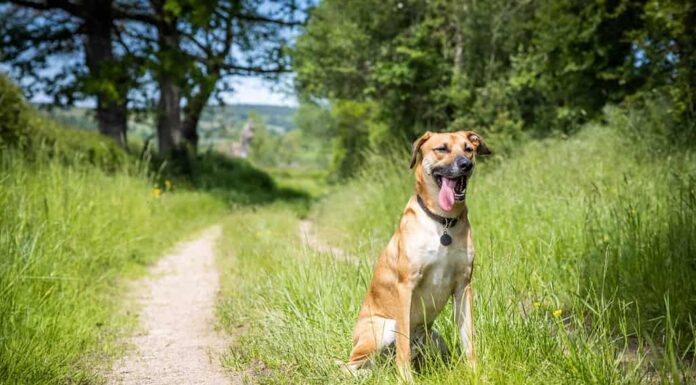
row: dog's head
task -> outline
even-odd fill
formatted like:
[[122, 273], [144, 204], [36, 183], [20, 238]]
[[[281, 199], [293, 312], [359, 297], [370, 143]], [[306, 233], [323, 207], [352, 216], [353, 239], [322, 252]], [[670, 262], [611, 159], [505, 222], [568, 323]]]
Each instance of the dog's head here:
[[[472, 175], [475, 163], [475, 154], [486, 155], [492, 154], [480, 135], [472, 131], [462, 131], [450, 133], [433, 133], [428, 131], [413, 143], [411, 163], [411, 168], [416, 167], [416, 177], [418, 193], [429, 201], [437, 201], [441, 209], [446, 212], [450, 212], [459, 203], [464, 202], [468, 179]], [[422, 159], [418, 162], [419, 153]]]

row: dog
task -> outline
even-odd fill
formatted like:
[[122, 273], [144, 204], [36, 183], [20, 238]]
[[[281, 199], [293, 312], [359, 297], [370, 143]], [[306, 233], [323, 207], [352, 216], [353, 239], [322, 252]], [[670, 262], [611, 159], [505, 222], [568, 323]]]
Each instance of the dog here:
[[473, 172], [476, 155], [492, 154], [480, 135], [470, 130], [450, 133], [425, 133], [413, 143], [410, 167], [415, 169], [415, 193], [407, 204], [397, 229], [375, 265], [373, 277], [360, 310], [353, 334], [353, 345], [349, 360], [343, 368], [354, 374], [360, 369], [368, 368], [375, 354], [395, 344], [397, 366], [400, 379], [409, 383], [413, 382], [411, 371], [412, 347], [431, 343], [445, 350], [444, 342], [431, 327], [434, 321], [452, 296], [454, 300], [454, 311], [463, 349], [469, 363], [475, 366], [475, 356], [473, 336], [473, 297], [471, 285], [474, 257], [474, 248], [465, 199], [468, 182]]

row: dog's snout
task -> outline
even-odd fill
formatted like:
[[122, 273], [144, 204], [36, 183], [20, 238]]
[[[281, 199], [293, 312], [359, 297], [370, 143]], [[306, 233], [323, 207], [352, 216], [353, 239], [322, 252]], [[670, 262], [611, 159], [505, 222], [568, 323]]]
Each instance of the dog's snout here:
[[456, 166], [460, 169], [466, 171], [470, 171], [473, 167], [473, 162], [469, 159], [467, 157], [461, 156], [456, 159]]

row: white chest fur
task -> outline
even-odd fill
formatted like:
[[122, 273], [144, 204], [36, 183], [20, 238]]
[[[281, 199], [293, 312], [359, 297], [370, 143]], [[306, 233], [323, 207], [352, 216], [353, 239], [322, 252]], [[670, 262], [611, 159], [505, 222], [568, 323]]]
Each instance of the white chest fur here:
[[406, 241], [406, 248], [411, 268], [411, 275], [413, 287], [413, 293], [411, 311], [411, 324], [414, 328], [424, 324], [431, 324], [450, 298], [457, 284], [466, 284], [470, 276], [473, 263], [473, 245], [470, 245], [467, 220], [462, 221], [449, 231], [453, 239], [453, 243], [446, 247], [440, 243], [440, 236], [443, 230], [441, 225], [431, 220], [421, 221], [421, 229]]

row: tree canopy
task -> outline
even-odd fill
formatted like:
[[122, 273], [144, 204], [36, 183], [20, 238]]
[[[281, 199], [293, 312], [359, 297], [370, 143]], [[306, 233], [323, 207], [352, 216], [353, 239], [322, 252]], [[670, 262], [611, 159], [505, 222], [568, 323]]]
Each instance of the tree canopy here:
[[[681, 131], [693, 130], [694, 104], [694, 5], [684, 1], [572, 0], [513, 1], [437, 0], [426, 1], [390, 0], [360, 0], [348, 2], [324, 0], [312, 11], [305, 31], [298, 39], [293, 55], [297, 87], [307, 98], [331, 100], [340, 121], [355, 123], [338, 129], [338, 141], [346, 143], [346, 157], [356, 157], [349, 144], [367, 140], [373, 144], [396, 137], [411, 140], [425, 130], [478, 129], [504, 143], [524, 133], [544, 135], [557, 131], [571, 132], [581, 123], [598, 117], [606, 104], [636, 101], [648, 95], [660, 94], [667, 98], [681, 122]], [[363, 136], [369, 139], [351, 139], [346, 136]], [[353, 160], [345, 159], [347, 171]]]
[[3, 37], [0, 53], [0, 59], [11, 66], [14, 78], [22, 79], [27, 93], [42, 92], [51, 96], [60, 104], [71, 104], [77, 100], [96, 98], [96, 115], [100, 131], [125, 146], [128, 110], [157, 108], [159, 150], [166, 153], [181, 147], [195, 148], [198, 140], [197, 127], [203, 107], [221, 91], [232, 91], [230, 77], [256, 75], [272, 77], [289, 71], [289, 60], [286, 54], [293, 28], [302, 25], [303, 12], [297, 1], [231, 0], [152, 0], [147, 2], [127, 0], [44, 1], [34, 0], [12, 0], [0, 6], [0, 33]]

